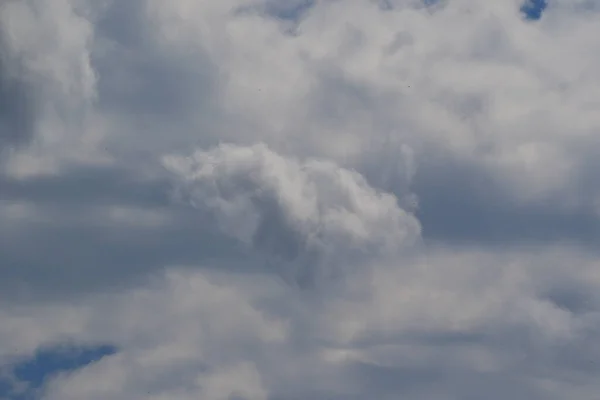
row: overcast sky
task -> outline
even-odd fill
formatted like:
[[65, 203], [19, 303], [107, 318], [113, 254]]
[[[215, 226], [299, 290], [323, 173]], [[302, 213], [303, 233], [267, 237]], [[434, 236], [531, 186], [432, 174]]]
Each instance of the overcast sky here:
[[549, 0], [524, 4], [517, 0], [4, 0], [0, 5], [0, 400], [368, 400], [372, 399], [441, 400], [597, 400], [600, 396], [600, 111], [600, 2], [593, 0]]

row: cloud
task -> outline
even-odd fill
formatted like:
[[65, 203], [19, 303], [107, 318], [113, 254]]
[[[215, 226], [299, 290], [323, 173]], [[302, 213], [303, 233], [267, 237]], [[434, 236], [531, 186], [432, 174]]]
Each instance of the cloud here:
[[[2, 317], [3, 343], [22, 354], [35, 343], [54, 343], [70, 337], [84, 343], [111, 342], [119, 351], [78, 370], [56, 376], [44, 385], [44, 398], [165, 398], [170, 396], [227, 398], [235, 395], [252, 399], [275, 398], [364, 398], [375, 393], [386, 399], [394, 396], [443, 398], [449, 393], [460, 397], [488, 395], [497, 399], [512, 393], [518, 398], [554, 398], [556, 390], [571, 394], [573, 378], [594, 389], [598, 354], [593, 343], [597, 330], [598, 297], [583, 288], [598, 286], [594, 260], [581, 260], [573, 250], [502, 253], [498, 254], [432, 249], [427, 259], [376, 268], [371, 284], [361, 297], [340, 295], [333, 291], [316, 302], [314, 298], [298, 296], [291, 287], [266, 275], [244, 274], [236, 276], [227, 271], [202, 272], [175, 268], [135, 287], [89, 297], [77, 305], [35, 305], [10, 309]], [[583, 293], [584, 308], [567, 308], [557, 293]], [[564, 261], [573, 263], [570, 271], [564, 270]]]
[[[9, 146], [13, 146], [20, 145], [29, 141], [32, 135], [32, 126], [31, 115], [33, 106], [28, 99], [28, 89], [25, 83], [10, 77], [8, 72], [8, 68], [4, 61], [0, 66], [0, 73], [2, 78], [0, 82], [1, 115], [2, 127], [0, 131], [2, 135], [2, 145], [3, 149]], [[3, 48], [0, 53], [4, 54], [7, 51]], [[2, 62], [6, 58], [3, 55]]]
[[178, 196], [189, 201], [193, 206], [214, 214], [224, 232], [267, 255], [278, 268], [292, 268], [282, 273], [286, 278], [305, 285], [312, 285], [323, 279], [330, 280], [339, 275], [338, 267], [353, 268], [352, 264], [385, 254], [398, 254], [400, 249], [414, 244], [420, 233], [418, 221], [399, 207], [394, 196], [373, 190], [359, 173], [343, 169], [331, 162], [312, 160], [301, 162], [278, 155], [265, 146], [239, 147], [223, 145], [208, 151], [199, 151], [189, 158], [167, 157], [164, 162], [168, 168], [179, 175], [181, 181]]
[[[111, 296], [101, 295], [74, 306], [68, 311], [63, 306], [21, 307], [18, 314], [3, 315], [2, 333], [6, 344], [4, 357], [11, 356], [6, 350], [20, 354], [26, 351], [35, 330], [42, 343], [51, 344], [67, 336], [74, 336], [80, 341], [94, 342], [103, 338], [110, 342], [124, 345], [116, 353], [78, 370], [57, 375], [45, 389], [44, 398], [98, 398], [108, 395], [118, 398], [146, 398], [147, 394], [194, 396], [200, 394], [217, 398], [226, 398], [232, 394], [249, 395], [254, 398], [264, 392], [252, 362], [243, 358], [254, 359], [268, 349], [264, 346], [280, 343], [285, 331], [285, 325], [262, 316], [251, 304], [247, 304], [245, 296], [235, 290], [212, 282], [202, 275], [177, 272], [171, 272], [141, 288], [121, 292]], [[9, 332], [27, 328], [31, 335], [12, 336]], [[39, 316], [56, 322], [53, 327], [41, 320]], [[163, 316], [170, 316], [170, 321], [163, 320]]]
[[432, 398], [596, 399], [598, 391], [598, 251], [598, 111], [598, 9], [587, 1], [551, 1], [538, 16], [525, 18], [523, 1], [349, 1], [215, 0], [55, 1], [21, 0], [0, 4], [0, 343], [0, 376], [45, 347], [111, 345], [117, 351], [89, 365], [55, 374], [50, 370], [35, 396], [44, 399], [299, 399]]
[[[43, 1], [30, 0], [22, 2], [8, 1], [2, 4], [2, 20], [0, 24], [1, 61], [0, 65], [1, 97], [10, 99], [3, 100], [2, 124], [3, 150], [30, 143], [26, 149], [11, 154], [7, 168], [12, 175], [21, 176], [51, 172], [58, 168], [57, 157], [83, 159], [86, 145], [96, 133], [87, 126], [88, 110], [95, 97], [96, 76], [90, 60], [90, 43], [94, 28], [87, 19], [82, 17], [69, 0], [61, 0], [51, 7]], [[87, 159], [93, 155], [88, 152]], [[70, 149], [78, 152], [69, 153]]]

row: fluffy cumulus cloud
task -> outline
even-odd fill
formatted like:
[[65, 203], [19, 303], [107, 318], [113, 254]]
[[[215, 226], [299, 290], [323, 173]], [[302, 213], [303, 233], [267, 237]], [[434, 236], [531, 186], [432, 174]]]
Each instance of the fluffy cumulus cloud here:
[[180, 200], [187, 201], [197, 208], [207, 210], [215, 215], [221, 230], [264, 255], [267, 261], [285, 277], [302, 285], [312, 285], [348, 274], [353, 264], [368, 262], [374, 256], [388, 253], [397, 254], [397, 250], [416, 240], [420, 229], [418, 221], [399, 207], [395, 196], [375, 191], [358, 173], [340, 168], [334, 163], [314, 160], [302, 163], [277, 155], [262, 144], [251, 147], [222, 146], [208, 151], [197, 151], [191, 158], [167, 157], [163, 163], [182, 180], [177, 194]]
[[209, 400], [384, 399], [598, 399], [600, 366], [600, 258], [595, 246], [600, 238], [600, 182], [597, 177], [600, 123], [599, 8], [591, 1], [367, 0], [129, 0], [6, 0], [0, 6], [0, 399], [205, 399]]

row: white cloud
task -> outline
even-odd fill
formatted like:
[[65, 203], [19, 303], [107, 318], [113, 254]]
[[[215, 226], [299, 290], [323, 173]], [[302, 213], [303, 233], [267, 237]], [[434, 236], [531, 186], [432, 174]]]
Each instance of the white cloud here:
[[48, 388], [47, 398], [100, 398], [109, 395], [115, 398], [144, 398], [149, 392], [160, 397], [161, 393], [183, 394], [191, 398], [199, 394], [214, 398], [224, 398], [239, 391], [241, 395], [248, 394], [253, 398], [264, 398], [261, 381], [253, 366], [256, 356], [282, 341], [285, 337], [286, 327], [285, 322], [269, 319], [248, 302], [249, 298], [232, 287], [226, 287], [212, 282], [202, 275], [173, 271], [150, 282], [147, 287], [114, 294], [96, 296], [77, 306], [53, 306], [19, 307], [2, 315], [2, 335], [6, 344], [4, 357], [22, 356], [33, 350], [32, 344], [48, 346], [70, 337], [84, 343], [112, 342], [119, 347], [120, 352], [79, 371], [58, 377]]
[[179, 196], [190, 201], [195, 207], [214, 213], [224, 232], [259, 250], [269, 257], [276, 256], [271, 262], [277, 265], [290, 263], [292, 270], [282, 272], [284, 277], [295, 282], [312, 285], [322, 280], [340, 279], [340, 268], [351, 269], [356, 262], [364, 258], [402, 254], [402, 249], [414, 244], [420, 233], [418, 221], [399, 207], [394, 196], [373, 190], [359, 173], [340, 168], [332, 162], [313, 160], [302, 162], [282, 157], [262, 145], [239, 147], [224, 145], [208, 151], [198, 151], [190, 158], [170, 157], [165, 158], [165, 165], [178, 175], [180, 182]]
[[[97, 363], [50, 379], [43, 394], [49, 399], [123, 398], [290, 399], [439, 398], [596, 399], [600, 350], [595, 342], [599, 328], [598, 223], [597, 143], [599, 90], [598, 13], [590, 2], [551, 1], [541, 21], [526, 22], [520, 13], [520, 1], [444, 1], [428, 7], [415, 0], [286, 2], [277, 0], [163, 1], [22, 0], [0, 4], [0, 144], [3, 149], [0, 179], [0, 297], [6, 305], [0, 314], [1, 360], [30, 356], [37, 347], [65, 341], [113, 343], [120, 350]], [[174, 184], [179, 201], [168, 199]], [[299, 16], [289, 10], [306, 5]]]
[[[227, 272], [213, 273], [172, 269], [137, 288], [89, 297], [77, 306], [61, 305], [11, 308], [1, 316], [3, 343], [25, 355], [37, 344], [53, 344], [67, 337], [82, 343], [113, 343], [119, 352], [85, 368], [54, 377], [45, 389], [45, 398], [169, 398], [228, 398], [233, 395], [254, 399], [314, 396], [318, 397], [361, 398], [376, 394], [389, 399], [401, 392], [410, 398], [429, 395], [436, 399], [436, 390], [458, 396], [487, 395], [497, 399], [513, 391], [518, 398], [553, 398], [552, 388], [538, 383], [546, 381], [565, 393], [571, 393], [571, 378], [597, 388], [595, 363], [600, 356], [593, 342], [598, 328], [599, 297], [582, 289], [599, 287], [594, 260], [582, 259], [570, 249], [497, 254], [439, 249], [431, 252], [427, 260], [398, 260], [396, 265], [376, 268], [372, 285], [365, 285], [361, 297], [341, 295], [333, 290], [316, 301], [265, 275], [246, 274], [236, 277]], [[568, 295], [583, 295], [588, 303], [580, 306], [568, 301]], [[491, 379], [488, 386], [476, 383], [484, 377]], [[570, 271], [564, 270], [565, 261], [572, 263]], [[594, 398], [582, 393], [577, 398]]]

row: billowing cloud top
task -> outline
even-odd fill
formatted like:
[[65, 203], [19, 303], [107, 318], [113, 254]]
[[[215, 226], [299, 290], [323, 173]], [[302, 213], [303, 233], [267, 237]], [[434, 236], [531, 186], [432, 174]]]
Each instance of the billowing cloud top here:
[[279, 156], [263, 145], [257, 145], [250, 147], [223, 146], [207, 151], [198, 151], [191, 158], [167, 157], [163, 163], [180, 177], [181, 185], [177, 194], [197, 208], [207, 210], [216, 216], [221, 230], [265, 255], [277, 269], [292, 263], [298, 271], [282, 271], [286, 277], [296, 280], [309, 280], [303, 283], [316, 283], [314, 273], [324, 273], [331, 278], [335, 268], [341, 273], [361, 258], [369, 260], [375, 255], [391, 253], [397, 255], [396, 250], [403, 248], [418, 237], [420, 228], [416, 219], [399, 207], [395, 197], [389, 194], [376, 192], [358, 173], [342, 169], [334, 163], [314, 160], [302, 163]]
[[[597, 177], [600, 123], [600, 8], [590, 1], [252, 0], [7, 0], [0, 6], [0, 399], [242, 399], [251, 400], [332, 399], [598, 399], [600, 366], [600, 279], [596, 246], [600, 236], [600, 182]], [[42, 368], [41, 354], [62, 354], [71, 347], [99, 357], [74, 365]]]

